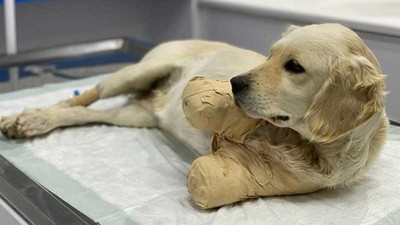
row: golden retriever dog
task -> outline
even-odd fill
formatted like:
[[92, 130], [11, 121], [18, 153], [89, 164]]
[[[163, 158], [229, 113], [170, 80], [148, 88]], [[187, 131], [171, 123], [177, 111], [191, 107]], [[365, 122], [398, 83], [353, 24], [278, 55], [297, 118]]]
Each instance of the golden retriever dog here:
[[[236, 104], [248, 115], [255, 118], [262, 118], [268, 122], [245, 140], [245, 144], [248, 148], [261, 154], [272, 163], [277, 164], [301, 180], [310, 182], [320, 187], [333, 187], [346, 185], [358, 180], [377, 158], [382, 148], [386, 137], [388, 122], [385, 112], [385, 78], [374, 55], [355, 32], [339, 24], [321, 24], [300, 27], [291, 25], [278, 41], [271, 46], [270, 53], [267, 57], [254, 52], [218, 42], [198, 41], [175, 41], [162, 44], [149, 51], [139, 63], [123, 68], [105, 79], [95, 87], [78, 96], [47, 108], [26, 110], [20, 114], [2, 118], [1, 125], [2, 134], [10, 138], [26, 138], [44, 134], [56, 128], [91, 123], [104, 123], [132, 127], [156, 127], [168, 132], [195, 149], [201, 154], [210, 153], [210, 133], [198, 131], [189, 126], [183, 113], [181, 97], [184, 87], [192, 77], [201, 76], [225, 80], [230, 80]], [[133, 100], [125, 107], [101, 111], [93, 110], [85, 107], [95, 101], [133, 92]]]

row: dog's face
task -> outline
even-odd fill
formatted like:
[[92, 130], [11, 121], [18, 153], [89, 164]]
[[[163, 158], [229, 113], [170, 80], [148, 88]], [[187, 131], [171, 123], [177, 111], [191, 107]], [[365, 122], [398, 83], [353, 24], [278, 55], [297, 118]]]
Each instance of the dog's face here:
[[290, 26], [281, 39], [271, 47], [269, 56], [265, 63], [246, 73], [232, 78], [231, 83], [235, 101], [249, 116], [265, 119], [277, 126], [286, 127], [302, 127], [316, 139], [327, 141], [331, 140], [352, 129], [370, 117], [373, 113], [382, 110], [384, 102], [384, 77], [381, 73], [380, 68], [374, 56], [357, 34], [345, 27], [335, 24], [324, 24], [301, 27]]

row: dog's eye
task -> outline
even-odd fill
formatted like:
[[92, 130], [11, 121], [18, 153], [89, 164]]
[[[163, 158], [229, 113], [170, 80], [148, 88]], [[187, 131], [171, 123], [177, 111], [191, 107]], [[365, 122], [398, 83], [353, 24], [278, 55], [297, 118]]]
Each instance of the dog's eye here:
[[287, 61], [284, 66], [287, 71], [294, 73], [301, 73], [305, 72], [305, 70], [296, 60], [292, 59], [292, 60]]

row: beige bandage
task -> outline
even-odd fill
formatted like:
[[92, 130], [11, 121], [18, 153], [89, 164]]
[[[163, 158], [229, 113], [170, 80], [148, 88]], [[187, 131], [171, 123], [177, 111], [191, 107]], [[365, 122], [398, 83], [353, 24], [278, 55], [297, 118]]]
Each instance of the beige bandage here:
[[99, 92], [97, 88], [92, 88], [79, 95], [75, 96], [72, 98], [67, 100], [68, 105], [72, 107], [75, 106], [87, 106], [96, 101], [99, 99]]
[[218, 135], [242, 144], [247, 134], [252, 133], [258, 127], [263, 124], [265, 121], [248, 117], [234, 102], [231, 87], [228, 81], [221, 81], [208, 79], [200, 77], [195, 77], [189, 82], [185, 88], [182, 96], [183, 102], [183, 110], [189, 123], [194, 127], [200, 130], [207, 131], [213, 131]]
[[281, 167], [268, 161], [259, 154], [245, 147], [243, 143], [247, 135], [252, 133], [261, 125], [265, 124], [265, 121], [248, 117], [234, 102], [229, 82], [196, 77], [188, 83], [183, 93], [183, 109], [189, 123], [199, 130], [215, 132], [212, 141], [213, 154], [202, 156], [194, 161], [187, 178], [187, 187], [196, 204], [203, 208], [212, 208], [259, 196], [287, 195], [292, 194], [306, 193], [321, 189], [317, 185], [306, 183]]
[[223, 141], [218, 151], [212, 154], [200, 157], [194, 161], [187, 178], [187, 187], [195, 203], [204, 209], [217, 207], [251, 198], [255, 198], [259, 196], [268, 196], [296, 194], [313, 192], [321, 188], [316, 185], [304, 182], [282, 168], [278, 165], [266, 163], [259, 155], [240, 145], [227, 141]]

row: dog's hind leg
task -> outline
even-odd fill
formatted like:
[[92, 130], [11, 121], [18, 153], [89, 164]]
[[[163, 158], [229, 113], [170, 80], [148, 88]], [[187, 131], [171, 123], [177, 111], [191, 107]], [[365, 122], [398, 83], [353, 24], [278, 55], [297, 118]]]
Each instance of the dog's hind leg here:
[[156, 82], [165, 78], [173, 71], [174, 67], [170, 64], [146, 62], [140, 62], [140, 63], [123, 68], [101, 82], [95, 87], [79, 95], [67, 100], [64, 100], [48, 108], [25, 110], [22, 114], [5, 117], [1, 119], [0, 129], [5, 136], [12, 138], [17, 138], [30, 137], [46, 133], [58, 127], [62, 127], [97, 122], [113, 124], [122, 126], [145, 127], [157, 126], [157, 120], [153, 113], [148, 109], [137, 104], [118, 109], [114, 109], [106, 111], [98, 111], [87, 109], [83, 106], [87, 106], [98, 100], [127, 93], [135, 93], [148, 92]]
[[53, 106], [58, 107], [87, 106], [100, 99], [104, 99], [126, 93], [145, 92], [149, 91], [154, 83], [168, 76], [172, 72], [174, 68], [171, 64], [159, 63], [140, 62], [140, 63], [125, 67], [103, 80], [95, 87], [79, 95], [67, 100], [62, 101]]
[[[97, 88], [93, 88], [81, 94], [70, 99], [61, 101], [56, 104], [51, 106], [47, 108], [37, 109], [26, 109], [21, 113], [13, 115], [7, 116], [2, 117], [0, 123], [0, 129], [3, 134], [7, 137], [11, 138], [16, 137], [25, 137], [22, 134], [22, 130], [26, 130], [26, 128], [22, 128], [24, 123], [30, 123], [30, 121], [25, 121], [28, 119], [33, 119], [32, 123], [37, 124], [39, 120], [44, 122], [44, 119], [39, 119], [44, 116], [39, 116], [40, 113], [45, 112], [56, 112], [58, 108], [63, 113], [65, 108], [75, 108], [75, 106], [87, 106], [99, 99], [99, 96]], [[43, 124], [41, 132], [45, 133], [57, 127], [56, 123], [48, 124], [46, 121], [46, 124]], [[67, 114], [60, 114], [56, 116], [64, 116]], [[46, 120], [52, 121], [54, 118], [49, 118]], [[51, 127], [56, 126], [53, 128]]]
[[105, 110], [93, 110], [82, 106], [70, 107], [52, 107], [40, 109], [28, 110], [17, 116], [16, 116], [15, 120], [8, 121], [7, 118], [1, 120], [1, 130], [4, 135], [9, 138], [22, 138], [31, 137], [47, 133], [59, 127], [81, 125], [91, 123], [103, 123], [121, 126], [134, 127], [153, 127], [157, 126], [157, 118], [147, 109], [139, 104], [135, 103], [134, 104], [120, 108]]
[[129, 66], [122, 69], [113, 74], [109, 77], [102, 81], [100, 83], [97, 87], [99, 94], [100, 99], [102, 99], [126, 93], [145, 92], [149, 91], [156, 82], [165, 78], [174, 70], [174, 66], [170, 64], [162, 63], [144, 62], [140, 62], [140, 63]]

